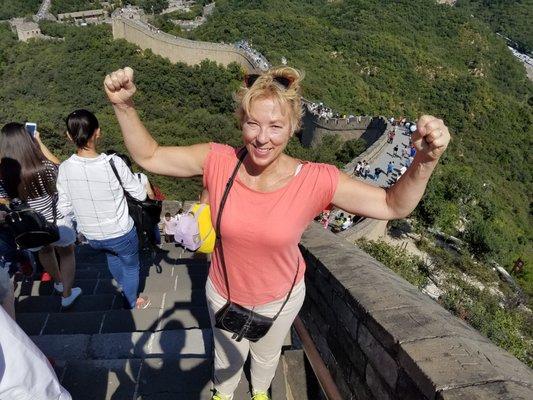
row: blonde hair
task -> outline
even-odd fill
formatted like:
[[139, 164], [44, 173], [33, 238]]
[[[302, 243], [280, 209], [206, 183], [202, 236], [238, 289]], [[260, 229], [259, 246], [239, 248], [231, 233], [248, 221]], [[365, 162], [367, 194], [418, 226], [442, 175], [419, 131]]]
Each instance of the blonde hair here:
[[[286, 110], [289, 112], [289, 118], [292, 134], [300, 128], [303, 112], [300, 90], [300, 83], [305, 75], [292, 67], [277, 67], [272, 68], [260, 75], [249, 89], [244, 83], [234, 96], [237, 103], [237, 108], [235, 113], [241, 126], [249, 115], [252, 103], [257, 99], [271, 98], [277, 101], [281, 108], [284, 115]], [[280, 83], [276, 81], [277, 77], [287, 79], [290, 83], [287, 89]]]

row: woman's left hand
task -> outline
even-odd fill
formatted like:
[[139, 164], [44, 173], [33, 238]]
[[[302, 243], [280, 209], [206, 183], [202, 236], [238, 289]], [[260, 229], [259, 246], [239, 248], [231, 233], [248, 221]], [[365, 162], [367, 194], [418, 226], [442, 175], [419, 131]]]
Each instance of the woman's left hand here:
[[442, 156], [448, 145], [451, 137], [448, 129], [442, 120], [430, 115], [425, 115], [420, 117], [417, 123], [417, 129], [413, 134], [412, 141], [417, 151], [417, 157], [420, 162], [427, 162], [436, 161]]

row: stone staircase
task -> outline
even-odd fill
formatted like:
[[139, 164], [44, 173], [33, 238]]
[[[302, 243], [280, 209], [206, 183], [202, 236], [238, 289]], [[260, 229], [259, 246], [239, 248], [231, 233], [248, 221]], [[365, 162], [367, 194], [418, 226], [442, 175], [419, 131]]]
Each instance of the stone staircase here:
[[[16, 290], [16, 302], [17, 322], [47, 356], [53, 358], [59, 379], [75, 400], [171, 400], [183, 400], [210, 399], [213, 341], [206, 304], [204, 287], [207, 275], [208, 264], [206, 260], [173, 245], [167, 246], [153, 258], [146, 257], [141, 264], [141, 291], [150, 297], [151, 306], [144, 310], [124, 310], [122, 298], [107, 268], [104, 254], [96, 252], [88, 246], [78, 246], [76, 253], [77, 266], [75, 286], [82, 287], [83, 294], [70, 309], [61, 311], [60, 296], [54, 294], [51, 282], [32, 281], [20, 282]], [[272, 400], [287, 400], [282, 362], [280, 362], [271, 390]], [[248, 379], [244, 373], [234, 399], [250, 399]]]

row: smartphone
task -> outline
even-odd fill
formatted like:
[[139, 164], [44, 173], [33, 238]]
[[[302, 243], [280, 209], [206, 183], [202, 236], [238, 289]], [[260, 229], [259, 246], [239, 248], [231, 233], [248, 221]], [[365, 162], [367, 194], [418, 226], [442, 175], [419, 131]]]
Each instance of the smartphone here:
[[26, 122], [25, 124], [25, 128], [28, 133], [33, 137], [34, 137], [36, 129], [37, 129], [37, 124], [32, 122]]

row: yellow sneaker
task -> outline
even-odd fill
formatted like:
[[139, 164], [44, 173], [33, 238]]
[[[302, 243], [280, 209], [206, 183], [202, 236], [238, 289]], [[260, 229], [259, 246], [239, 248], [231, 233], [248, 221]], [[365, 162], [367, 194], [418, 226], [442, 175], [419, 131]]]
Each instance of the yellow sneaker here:
[[215, 392], [211, 399], [212, 400], [229, 400], [229, 397], [223, 395], [218, 392]]
[[271, 400], [267, 393], [266, 392], [258, 391], [252, 395], [251, 400]]

